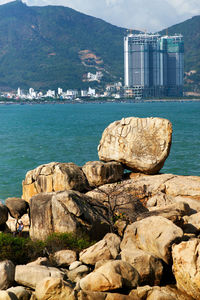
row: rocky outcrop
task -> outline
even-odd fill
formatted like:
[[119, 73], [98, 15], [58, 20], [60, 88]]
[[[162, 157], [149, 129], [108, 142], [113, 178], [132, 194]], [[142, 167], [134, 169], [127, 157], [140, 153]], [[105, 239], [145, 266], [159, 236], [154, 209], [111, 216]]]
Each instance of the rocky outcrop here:
[[34, 289], [35, 288], [37, 283], [45, 278], [45, 277], [62, 278], [64, 277], [64, 273], [58, 269], [57, 268], [49, 267], [38, 265], [33, 266], [29, 265], [17, 265], [15, 271], [15, 280], [18, 284], [29, 287]]
[[23, 194], [22, 198], [29, 202], [30, 198], [35, 195], [40, 193], [61, 191], [68, 190], [85, 191], [88, 187], [86, 178], [80, 167], [79, 167], [73, 163], [59, 163], [53, 162], [48, 164], [42, 165], [33, 170], [27, 172], [25, 179], [22, 184], [23, 190]]
[[76, 234], [78, 231], [82, 230], [89, 233], [94, 239], [103, 237], [109, 230], [109, 225], [105, 219], [106, 213], [101, 203], [99, 205], [87, 196], [75, 191], [63, 191], [65, 192], [49, 193], [45, 193], [37, 195], [31, 198], [30, 203], [30, 214], [31, 218], [30, 237], [33, 239], [44, 239], [54, 232], [61, 233], [72, 233]]
[[29, 206], [27, 202], [24, 200], [20, 198], [16, 198], [15, 197], [11, 198], [7, 198], [5, 201], [5, 203], [8, 209], [10, 214], [13, 218], [17, 219], [21, 218], [24, 214], [27, 214]]
[[[119, 202], [124, 203], [122, 208], [128, 207], [127, 213], [131, 210], [131, 216], [135, 213], [131, 208], [130, 203], [135, 203], [136, 220], [140, 213], [145, 212], [144, 208], [140, 207], [139, 204], [136, 204], [138, 199], [149, 209], [145, 211], [152, 210], [155, 208], [163, 208], [172, 204], [183, 202], [188, 204], [190, 208], [196, 211], [200, 211], [200, 177], [194, 176], [182, 176], [170, 174], [150, 175], [141, 174], [137, 173], [130, 173], [130, 179], [125, 180], [120, 182], [120, 184], [116, 184], [116, 183], [104, 185], [87, 193], [87, 195], [95, 199], [101, 199], [102, 202], [106, 202], [109, 194], [111, 199], [114, 198]], [[135, 219], [132, 218], [133, 222]]]
[[85, 164], [82, 168], [83, 171], [91, 187], [101, 186], [101, 185], [114, 182], [121, 180], [124, 172], [124, 168], [122, 167], [121, 163], [113, 162], [109, 162], [105, 163], [100, 161], [90, 161]]
[[181, 290], [194, 298], [194, 299], [199, 300], [200, 298], [200, 275], [199, 271], [200, 267], [200, 259], [199, 261], [200, 253], [200, 239], [193, 239], [188, 241], [180, 243], [179, 245], [175, 245], [172, 247], [173, 265], [173, 270], [177, 283], [177, 287]]
[[80, 259], [83, 263], [91, 265], [95, 265], [97, 261], [104, 260], [116, 259], [117, 255], [119, 254], [121, 241], [119, 237], [117, 235], [109, 233], [102, 240], [92, 246], [91, 247], [84, 250], [80, 253]]
[[13, 263], [11, 261], [7, 260], [0, 262], [0, 290], [5, 290], [12, 286], [12, 285], [14, 282], [15, 271], [15, 267]]
[[59, 278], [57, 278], [47, 277], [37, 283], [35, 295], [37, 300], [68, 300], [66, 299], [72, 300], [76, 300], [74, 296], [73, 295], [73, 290], [72, 286], [68, 283]]
[[80, 286], [82, 290], [97, 291], [110, 291], [123, 288], [130, 289], [136, 287], [139, 283], [139, 275], [137, 271], [128, 263], [119, 260], [108, 261], [104, 264], [91, 273], [87, 275], [87, 276], [80, 280]]
[[131, 117], [132, 118], [124, 118], [120, 121], [116, 121], [112, 123], [104, 130], [98, 149], [99, 159], [105, 161], [115, 161], [123, 163], [124, 165], [133, 170], [148, 174], [156, 174], [163, 166], [165, 161], [169, 154], [172, 137], [172, 125], [168, 120], [159, 118], [148, 118], [144, 119]]
[[177, 226], [167, 219], [163, 217], [157, 216], [149, 217], [142, 220], [129, 225], [125, 231], [124, 237], [121, 244], [121, 250], [127, 249], [134, 246], [155, 256], [158, 257], [167, 263], [169, 263], [171, 259], [171, 255], [170, 246], [175, 242], [183, 237], [183, 233], [182, 229]]

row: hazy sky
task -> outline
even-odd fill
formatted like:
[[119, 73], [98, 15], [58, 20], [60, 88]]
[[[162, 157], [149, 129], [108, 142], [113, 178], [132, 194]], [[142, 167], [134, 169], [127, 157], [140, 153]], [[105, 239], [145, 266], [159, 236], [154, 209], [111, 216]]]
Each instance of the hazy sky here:
[[[154, 32], [165, 28], [183, 21], [195, 15], [200, 15], [200, 0], [22, 0], [29, 5], [61, 5], [70, 7], [84, 13], [106, 20], [106, 21], [115, 25], [128, 28], [145, 29]], [[0, 0], [0, 5], [12, 1]]]

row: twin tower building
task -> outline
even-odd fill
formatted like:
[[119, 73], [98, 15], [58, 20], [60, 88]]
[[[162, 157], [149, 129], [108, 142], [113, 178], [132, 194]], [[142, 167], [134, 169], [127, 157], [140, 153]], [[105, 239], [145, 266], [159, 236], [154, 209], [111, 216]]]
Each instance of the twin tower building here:
[[149, 97], [181, 97], [183, 94], [184, 61], [184, 44], [182, 35], [167, 36], [162, 36], [158, 34], [146, 34], [128, 34], [124, 39], [124, 51], [125, 83], [125, 92], [127, 96], [135, 97], [137, 99]]

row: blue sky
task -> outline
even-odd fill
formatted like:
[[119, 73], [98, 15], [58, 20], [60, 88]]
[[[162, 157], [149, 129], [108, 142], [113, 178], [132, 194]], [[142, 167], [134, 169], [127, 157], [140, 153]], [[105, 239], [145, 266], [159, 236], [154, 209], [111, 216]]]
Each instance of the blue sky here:
[[[58, 5], [67, 6], [82, 12], [105, 20], [106, 21], [115, 25], [132, 29], [141, 29], [153, 32], [158, 31], [175, 24], [179, 23], [196, 15], [200, 15], [200, 0], [23, 0], [23, 2], [29, 5]], [[12, 1], [0, 0], [0, 5]]]

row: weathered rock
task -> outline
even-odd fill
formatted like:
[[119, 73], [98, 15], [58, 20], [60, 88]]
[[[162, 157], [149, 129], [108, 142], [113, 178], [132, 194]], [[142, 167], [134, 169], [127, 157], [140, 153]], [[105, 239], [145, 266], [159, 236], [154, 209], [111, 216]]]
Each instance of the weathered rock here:
[[69, 267], [69, 270], [73, 270], [77, 268], [81, 265], [82, 265], [82, 262], [78, 261], [74, 261], [76, 262], [71, 263]]
[[58, 251], [54, 253], [52, 258], [56, 265], [60, 267], [60, 266], [65, 267], [70, 265], [71, 263], [76, 261], [77, 257], [77, 255], [75, 251], [69, 250], [61, 250], [59, 251]]
[[14, 282], [15, 271], [15, 267], [13, 263], [11, 261], [7, 260], [0, 262], [0, 290], [5, 290], [12, 286], [12, 285]]
[[59, 163], [53, 162], [48, 164], [40, 166], [33, 170], [29, 171], [26, 175], [25, 179], [23, 182], [23, 194], [22, 198], [29, 202], [31, 197], [40, 193], [47, 192], [52, 192], [68, 190], [72, 190], [83, 191], [87, 189], [87, 181], [85, 176], [80, 167], [79, 167], [73, 163]]
[[161, 259], [158, 258], [152, 255], [151, 254], [141, 250], [134, 247], [131, 248], [129, 244], [129, 247], [122, 250], [121, 253], [121, 258], [122, 260], [127, 262], [133, 266], [138, 272], [140, 276], [140, 282], [143, 286], [145, 284], [154, 285], [159, 285], [163, 274], [163, 267]]
[[37, 283], [46, 277], [61, 278], [61, 280], [64, 276], [64, 273], [59, 270], [59, 269], [51, 267], [49, 267], [38, 265], [30, 266], [32, 265], [17, 265], [15, 271], [15, 280], [18, 284], [29, 287], [34, 289], [35, 288]]
[[13, 218], [17, 219], [21, 218], [24, 214], [27, 214], [29, 206], [29, 204], [24, 200], [20, 198], [16, 198], [12, 197], [14, 198], [7, 198], [5, 201], [5, 203], [8, 209], [10, 214]]
[[170, 220], [177, 225], [180, 226], [183, 224], [183, 220], [182, 217], [186, 215], [190, 215], [193, 211], [188, 204], [183, 202], [178, 202], [180, 203], [175, 203], [167, 206], [162, 209], [158, 208], [153, 210], [149, 212], [142, 213], [142, 214], [138, 216], [137, 220], [141, 220], [147, 217], [152, 216], [161, 216]]
[[[136, 221], [137, 218], [139, 214], [143, 213], [148, 211], [148, 209], [144, 207], [144, 206], [140, 200], [139, 194], [137, 190], [135, 190], [126, 185], [126, 181], [124, 182], [104, 185], [87, 193], [86, 195], [94, 199], [98, 199], [99, 200], [110, 210], [112, 210], [114, 215], [120, 214], [125, 215], [126, 219], [129, 219], [131, 223], [132, 222]], [[114, 206], [115, 208], [113, 212], [113, 210]]]
[[199, 213], [193, 214], [189, 216], [185, 216], [184, 219], [184, 220], [186, 224], [185, 223], [185, 228], [183, 229], [188, 229], [185, 231], [191, 231], [196, 233], [200, 231], [200, 211]]
[[0, 225], [5, 224], [7, 222], [8, 218], [8, 211], [7, 207], [0, 202]]
[[95, 265], [96, 262], [100, 260], [104, 260], [115, 259], [119, 253], [121, 240], [120, 239], [117, 235], [110, 233], [105, 236], [102, 240], [90, 247], [82, 251], [79, 258], [83, 263], [88, 264]]
[[14, 297], [10, 296], [9, 296], [8, 292], [4, 291], [1, 291], [0, 289], [0, 300], [17, 300], [19, 300], [15, 298], [15, 299], [12, 298]]
[[98, 149], [99, 159], [105, 161], [116, 161], [122, 163], [133, 170], [149, 174], [156, 174], [163, 166], [165, 161], [169, 154], [172, 137], [172, 125], [168, 120], [159, 118], [149, 118], [143, 119], [131, 117], [129, 118], [124, 118], [120, 121], [116, 121], [111, 124], [104, 130]]
[[103, 237], [109, 230], [108, 224], [104, 217], [106, 214], [104, 209], [94, 203], [94, 201], [88, 197], [76, 191], [63, 191], [65, 192], [49, 193], [45, 193], [37, 195], [31, 198], [30, 203], [30, 212], [31, 218], [30, 237], [33, 239], [44, 239], [54, 232], [61, 233], [76, 233], [81, 229], [89, 233], [94, 239]]
[[121, 249], [123, 250], [127, 248], [136, 246], [138, 248], [162, 259], [167, 263], [169, 263], [171, 259], [171, 255], [170, 246], [177, 240], [182, 238], [183, 234], [182, 229], [178, 227], [169, 220], [165, 218], [158, 216], [153, 216], [134, 223], [128, 226], [125, 232], [124, 237], [121, 244]]
[[17, 299], [18, 300], [29, 300], [31, 296], [30, 290], [29, 292], [27, 289], [22, 286], [18, 286], [16, 287], [12, 287], [6, 290], [7, 293], [14, 298], [15, 295]]
[[142, 300], [150, 299], [153, 300], [178, 300], [194, 300], [193, 298], [184, 293], [179, 290], [178, 290], [176, 286], [162, 286], [164, 287], [155, 286], [151, 287], [147, 285], [146, 286], [142, 286], [137, 288], [136, 290], [132, 290], [129, 295], [130, 296], [137, 296]]
[[67, 300], [67, 299], [71, 300], [75, 300], [75, 298], [73, 295], [73, 290], [72, 286], [68, 283], [64, 281], [60, 278], [56, 278], [49, 277], [45, 278], [41, 281], [37, 283], [35, 292], [37, 300]]
[[137, 271], [128, 263], [124, 262], [120, 260], [115, 260], [111, 261], [108, 261], [100, 267], [93, 272], [87, 275], [87, 276], [80, 280], [80, 286], [82, 290], [99, 291], [109, 291], [117, 289], [125, 288], [129, 289], [133, 288], [137, 286], [139, 282], [139, 275]]
[[200, 239], [193, 239], [186, 242], [181, 243], [172, 247], [173, 265], [173, 272], [175, 276], [178, 288], [189, 295], [193, 297], [194, 299], [199, 300], [200, 298], [200, 271], [199, 273], [200, 265]]
[[80, 291], [78, 294], [78, 300], [141, 300], [136, 296], [132, 296], [115, 293], [96, 292], [87, 291]]
[[[146, 211], [158, 208], [162, 209], [169, 205], [181, 202], [187, 203], [193, 211], [200, 211], [200, 177], [190, 176], [181, 176], [169, 174], [153, 175], [146, 175], [136, 173], [138, 174], [132, 174], [131, 179], [124, 180], [119, 184], [114, 183], [101, 186], [99, 189], [95, 189], [86, 194], [94, 199], [99, 199], [104, 203], [108, 202], [108, 194], [113, 202], [116, 198], [118, 204], [124, 203], [127, 210], [123, 212], [129, 214], [132, 223], [139, 215], [145, 212], [145, 210], [137, 204], [132, 209], [130, 203], [137, 203], [138, 199], [147, 207]], [[180, 182], [180, 189], [178, 187]], [[136, 215], [133, 217], [130, 216]]]
[[52, 267], [52, 265], [48, 259], [47, 257], [38, 257], [36, 260], [26, 264], [26, 266], [34, 266], [41, 265], [49, 267]]
[[82, 168], [83, 171], [91, 187], [100, 186], [104, 184], [115, 182], [121, 180], [124, 172], [124, 168], [122, 167], [121, 163], [114, 162], [110, 162], [106, 163], [99, 161], [90, 161], [85, 164]]
[[80, 280], [81, 279], [86, 276], [86, 275], [90, 273], [90, 268], [88, 266], [84, 265], [81, 265], [76, 268], [72, 270], [69, 270], [67, 273], [68, 279], [73, 282], [79, 282]]

